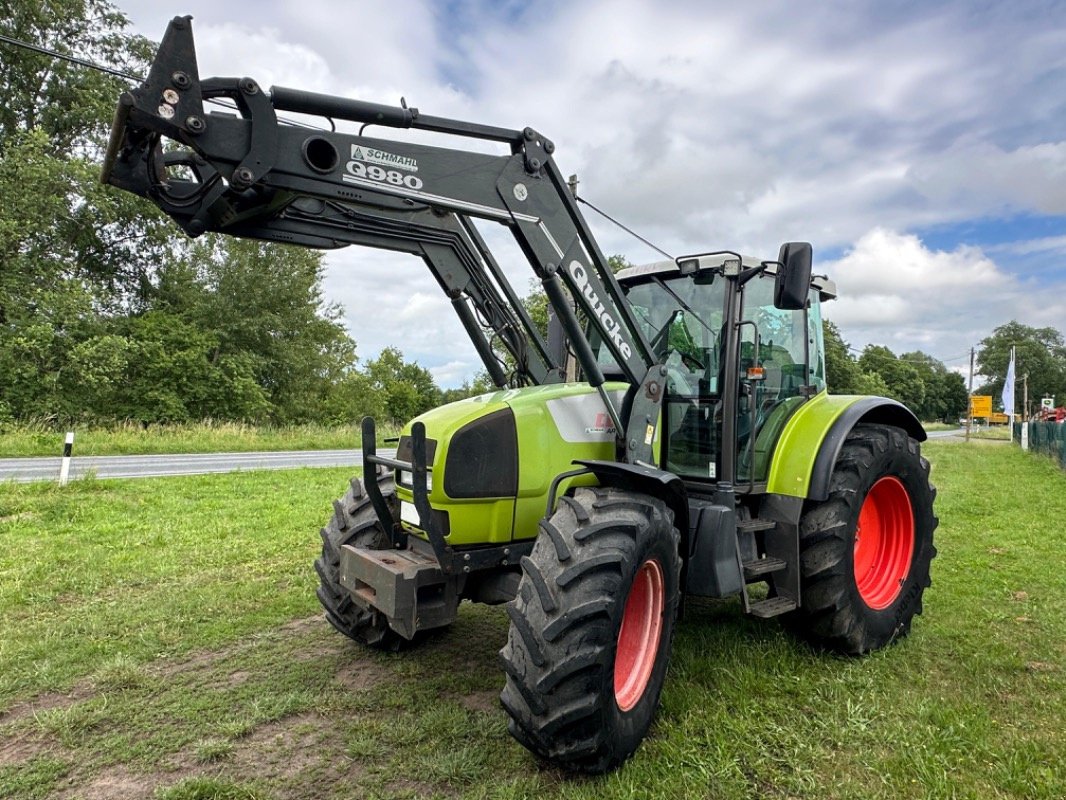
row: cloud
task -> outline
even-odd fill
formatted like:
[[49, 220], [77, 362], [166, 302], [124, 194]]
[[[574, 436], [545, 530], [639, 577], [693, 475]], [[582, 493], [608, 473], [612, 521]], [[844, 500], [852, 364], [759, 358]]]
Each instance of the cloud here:
[[869, 343], [884, 344], [898, 353], [918, 349], [951, 362], [964, 354], [997, 327], [1013, 319], [1036, 326], [1061, 324], [1066, 317], [1066, 282], [1059, 280], [1038, 286], [1018, 279], [1004, 270], [979, 248], [962, 246], [950, 251], [931, 250], [916, 236], [878, 228], [865, 233], [839, 260], [818, 264], [816, 272], [824, 270], [838, 282], [839, 298], [826, 305], [825, 314], [842, 328], [852, 346], [859, 348]]
[[906, 178], [933, 205], [951, 211], [958, 220], [993, 213], [1008, 214], [1023, 211], [1052, 215], [1066, 215], [1066, 142], [1048, 143], [1020, 147], [1007, 151], [993, 144], [985, 142], [952, 149], [913, 167]]
[[[1040, 283], [1023, 280], [1025, 246], [1051, 252], [1050, 244], [1005, 242], [981, 252], [960, 239], [930, 250], [917, 234], [930, 228], [995, 226], [998, 217], [1023, 214], [1066, 214], [1066, 5], [1034, 2], [975, 4], [957, 0], [933, 4], [888, 4], [871, 0], [836, 0], [812, 5], [776, 0], [744, 5], [721, 1], [553, 0], [532, 4], [491, 0], [351, 2], [336, 0], [275, 0], [271, 2], [186, 0], [194, 15], [204, 74], [250, 74], [258, 80], [398, 105], [401, 95], [423, 112], [509, 127], [533, 126], [557, 142], [556, 159], [564, 175], [579, 173], [583, 195], [673, 254], [729, 248], [771, 257], [783, 240], [810, 240], [818, 252], [847, 252], [833, 267], [843, 292], [834, 314], [848, 338], [938, 354], [963, 349], [1012, 316], [1061, 326], [1065, 317], [1050, 288], [1061, 291], [1066, 271], [1050, 258], [1039, 264]], [[345, 305], [350, 330], [366, 356], [391, 343], [430, 366], [477, 361], [445, 298], [433, 301], [434, 283], [417, 260], [381, 253], [330, 252], [326, 296]], [[625, 253], [635, 262], [658, 259], [656, 253], [597, 217], [588, 217], [605, 253]], [[163, 30], [157, 3], [125, 0], [142, 32], [157, 38]], [[500, 261], [523, 293], [530, 272], [512, 251]], [[430, 134], [371, 128], [373, 136], [428, 141]], [[499, 151], [493, 144], [436, 138], [438, 145]], [[485, 229], [492, 245], [503, 241], [500, 228]]]
[[458, 360], [432, 367], [429, 370], [435, 381], [441, 387], [453, 387], [472, 380], [475, 375], [484, 369], [481, 364], [463, 360]]
[[453, 360], [476, 362], [477, 356], [444, 292], [428, 293], [435, 283], [421, 259], [409, 255], [388, 253], [360, 248], [349, 248], [329, 253], [323, 285], [324, 295], [344, 308], [346, 326], [354, 339], [361, 359], [372, 358], [386, 346], [398, 347], [408, 360], [416, 360], [426, 366], [434, 366]]
[[1066, 235], [1016, 241], [1001, 245], [997, 245], [989, 248], [990, 252], [1000, 252], [1019, 255], [1027, 255], [1051, 253], [1066, 254]]
[[312, 91], [326, 91], [334, 80], [329, 65], [321, 53], [304, 44], [291, 42], [278, 28], [271, 26], [253, 28], [235, 23], [197, 25], [194, 21], [198, 63], [202, 77], [217, 75], [245, 75], [253, 77], [265, 89], [277, 84], [297, 87]]

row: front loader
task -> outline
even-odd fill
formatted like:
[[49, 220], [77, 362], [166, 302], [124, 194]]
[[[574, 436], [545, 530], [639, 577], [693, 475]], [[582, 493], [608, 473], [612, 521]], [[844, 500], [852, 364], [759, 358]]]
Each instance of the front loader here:
[[[363, 420], [364, 474], [334, 506], [316, 566], [327, 621], [353, 640], [375, 648], [398, 648], [454, 621], [461, 600], [505, 605], [511, 628], [498, 660], [505, 675], [501, 699], [513, 735], [539, 757], [568, 769], [597, 773], [616, 768], [637, 749], [655, 715], [683, 597], [738, 597], [745, 614], [780, 620], [804, 639], [853, 656], [882, 647], [908, 632], [928, 583], [936, 518], [920, 423], [892, 399], [827, 395], [820, 304], [836, 295], [831, 280], [812, 276], [810, 244], [788, 242], [771, 261], [727, 251], [700, 253], [612, 273], [554, 160], [554, 143], [532, 128], [508, 129], [423, 115], [415, 108], [392, 107], [279, 87], [265, 90], [249, 78], [199, 78], [189, 17], [172, 20], [145, 83], [121, 96], [103, 169], [103, 181], [151, 199], [192, 237], [208, 231], [317, 248], [361, 245], [420, 256], [450, 301], [498, 390], [431, 410], [405, 426], [393, 456], [378, 451], [373, 419]], [[544, 289], [553, 312], [550, 336], [542, 338], [477, 227], [487, 221], [507, 227]], [[358, 135], [288, 124], [279, 111], [361, 123]], [[423, 143], [429, 133], [496, 143], [502, 155]], [[418, 142], [366, 133], [422, 130]], [[203, 103], [225, 99], [238, 113], [207, 112]]]

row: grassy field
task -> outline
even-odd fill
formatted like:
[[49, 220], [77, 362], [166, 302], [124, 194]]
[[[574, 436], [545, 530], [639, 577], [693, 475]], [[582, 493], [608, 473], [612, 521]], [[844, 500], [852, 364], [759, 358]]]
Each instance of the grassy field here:
[[957, 424], [952, 424], [940, 422], [923, 422], [922, 427], [928, 432], [935, 432], [951, 430], [957, 430], [960, 426]]
[[1011, 432], [1008, 426], [990, 426], [992, 427], [976, 428], [971, 430], [971, 438], [987, 440], [1009, 441], [1011, 437]]
[[[280, 427], [262, 427], [237, 423], [204, 423], [142, 427], [133, 423], [105, 428], [75, 428], [75, 455], [129, 455], [339, 449], [360, 447], [361, 436], [358, 424], [331, 426], [309, 424]], [[0, 430], [0, 457], [62, 456], [65, 432], [46, 424], [21, 424]], [[395, 430], [386, 426], [378, 429], [379, 438], [397, 434]]]
[[[87, 456], [307, 450], [356, 448], [360, 446], [361, 436], [358, 424], [329, 426], [313, 424], [275, 427], [219, 422], [203, 422], [192, 424], [154, 425], [147, 428], [133, 423], [102, 428], [75, 428], [75, 455]], [[0, 457], [58, 456], [62, 454], [65, 432], [45, 423], [24, 423], [0, 429]], [[950, 430], [959, 427], [940, 423], [924, 423], [926, 431]], [[378, 431], [379, 438], [398, 435], [397, 429], [386, 425]], [[990, 438], [996, 438], [994, 429]], [[1007, 435], [1003, 427], [1003, 439]]]
[[345, 486], [345, 469], [125, 481], [81, 481], [62, 489], [49, 485], [0, 485], [0, 798], [424, 798], [851, 798], [1061, 798], [1066, 796], [1066, 543], [1066, 475], [1050, 461], [1005, 446], [936, 444], [926, 447], [940, 493], [934, 584], [910, 638], [863, 660], [835, 658], [798, 644], [775, 624], [744, 618], [735, 602], [693, 602], [679, 628], [660, 715], [649, 739], [624, 769], [601, 779], [574, 779], [542, 766], [507, 735], [494, 656], [507, 634], [502, 610], [465, 605], [453, 627], [416, 650], [395, 655], [364, 652], [330, 630], [317, 612], [311, 563], [317, 551], [317, 526]]

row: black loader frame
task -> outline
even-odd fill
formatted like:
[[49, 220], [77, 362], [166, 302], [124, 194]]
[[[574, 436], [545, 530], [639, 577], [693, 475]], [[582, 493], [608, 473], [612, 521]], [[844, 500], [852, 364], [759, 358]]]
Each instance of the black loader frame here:
[[[662, 395], [662, 374], [622, 292], [553, 159], [554, 143], [533, 129], [513, 130], [424, 115], [414, 108], [392, 107], [273, 86], [268, 94], [251, 78], [199, 78], [189, 17], [172, 20], [145, 83], [121, 96], [103, 169], [103, 181], [151, 199], [192, 237], [208, 231], [325, 249], [359, 245], [415, 254], [423, 259], [450, 300], [496, 386], [533, 385], [562, 381], [564, 364], [556, 362], [471, 220], [497, 221], [509, 229], [543, 285], [588, 382], [599, 390], [617, 430], [620, 461], [651, 463], [651, 446], [643, 434], [643, 419], [657, 415]], [[512, 155], [498, 156], [279, 124], [277, 111], [306, 113], [375, 126], [415, 129], [507, 144]], [[632, 387], [626, 399], [629, 423], [602, 387], [605, 380], [563, 286], [568, 289], [586, 319], [603, 338]], [[241, 116], [203, 111], [206, 98], [233, 100]], [[504, 374], [489, 337], [495, 337], [515, 360], [514, 376]], [[188, 151], [164, 152], [160, 136], [182, 143]], [[349, 156], [357, 149], [381, 162], [377, 169]]]

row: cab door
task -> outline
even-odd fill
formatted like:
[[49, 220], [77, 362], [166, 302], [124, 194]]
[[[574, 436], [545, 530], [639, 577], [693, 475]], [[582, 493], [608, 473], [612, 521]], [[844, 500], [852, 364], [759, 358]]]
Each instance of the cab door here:
[[812, 370], [809, 355], [821, 352], [821, 315], [815, 314], [818, 327], [817, 338], [811, 330], [809, 309], [785, 310], [774, 307], [774, 276], [763, 272], [745, 285], [740, 326], [740, 348], [736, 483], [758, 484], [766, 482], [772, 453], [785, 423], [803, 402], [825, 386], [820, 363]]

